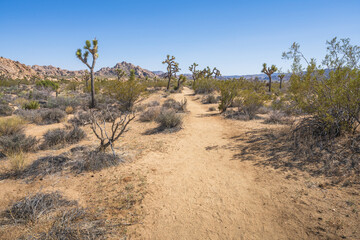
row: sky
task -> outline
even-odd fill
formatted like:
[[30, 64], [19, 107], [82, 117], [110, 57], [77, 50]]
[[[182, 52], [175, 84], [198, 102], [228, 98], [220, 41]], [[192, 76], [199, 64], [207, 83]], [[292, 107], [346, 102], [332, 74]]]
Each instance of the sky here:
[[198, 63], [200, 68], [217, 67], [223, 75], [259, 74], [263, 63], [274, 64], [284, 71], [289, 70], [290, 62], [282, 59], [281, 54], [289, 48], [293, 42], [298, 42], [304, 55], [308, 58], [317, 58], [319, 63], [326, 53], [326, 42], [334, 37], [343, 38], [350, 38], [353, 44], [360, 45], [360, 0], [286, 0], [262, 1], [258, 0], [236, 1], [223, 0], [219, 1], [185, 0], [171, 1], [141, 0], [104, 0], [100, 1], [62, 0], [31, 1], [21, 0], [0, 0], [0, 56], [19, 61], [28, 65], [50, 65], [71, 70], [87, 69], [75, 56], [76, 49], [84, 46], [85, 40], [97, 37], [99, 44], [99, 57], [94, 68], [111, 67], [118, 62], [126, 61], [152, 71], [158, 70], [165, 71], [166, 67], [162, 63], [167, 54], [174, 55], [179, 63], [182, 73], [189, 73], [188, 67], [194, 62]]

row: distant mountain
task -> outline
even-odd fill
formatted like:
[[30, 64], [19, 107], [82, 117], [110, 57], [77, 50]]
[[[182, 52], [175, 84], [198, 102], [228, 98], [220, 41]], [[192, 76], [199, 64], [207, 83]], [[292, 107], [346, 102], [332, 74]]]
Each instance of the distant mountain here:
[[160, 76], [164, 74], [166, 72], [160, 71], [152, 71], [152, 73], [154, 73], [156, 75]]
[[40, 75], [47, 76], [64, 76], [71, 77], [80, 76], [84, 75], [85, 71], [86, 70], [72, 71], [64, 69], [63, 69], [49, 65], [50, 66], [42, 66], [34, 65], [30, 67]]
[[[73, 77], [77, 78], [84, 75], [85, 70], [73, 71], [63, 69], [49, 65], [50, 66], [39, 66], [37, 65], [29, 66], [13, 60], [1, 57], [0, 58], [0, 75], [4, 75], [14, 79], [19, 78], [29, 78], [34, 76], [41, 77], [49, 76], [54, 77]], [[114, 67], [104, 67], [99, 70], [95, 73], [96, 76], [109, 77], [116, 77], [116, 69], [121, 69], [125, 71], [127, 75], [130, 74], [130, 70], [133, 69], [135, 70], [135, 75], [140, 78], [166, 77], [166, 72], [160, 71], [150, 71], [134, 65], [130, 63], [124, 61], [116, 64]], [[227, 79], [243, 77], [247, 79], [252, 79], [257, 78], [263, 81], [267, 81], [268, 79], [267, 75], [263, 74], [254, 74], [252, 75], [235, 75], [221, 76], [218, 78], [223, 80]], [[273, 80], [278, 80], [278, 73], [273, 73]], [[291, 74], [287, 73], [284, 79], [285, 81], [289, 80]], [[192, 74], [188, 73], [184, 74], [187, 78], [192, 79]]]
[[112, 77], [116, 77], [116, 69], [121, 69], [125, 71], [128, 76], [130, 74], [130, 70], [133, 69], [135, 70], [135, 75], [140, 78], [144, 78], [146, 77], [151, 78], [156, 77], [156, 74], [150, 71], [134, 65], [130, 63], [124, 61], [120, 63], [118, 63], [113, 67], [112, 68], [108, 67], [104, 67], [99, 70], [94, 74], [98, 76]]
[[30, 77], [38, 75], [37, 72], [30, 67], [17, 61], [13, 61], [13, 60], [1, 57], [0, 58], [0, 75], [4, 75], [13, 79], [20, 78], [22, 78], [21, 79], [25, 77], [30, 78]]

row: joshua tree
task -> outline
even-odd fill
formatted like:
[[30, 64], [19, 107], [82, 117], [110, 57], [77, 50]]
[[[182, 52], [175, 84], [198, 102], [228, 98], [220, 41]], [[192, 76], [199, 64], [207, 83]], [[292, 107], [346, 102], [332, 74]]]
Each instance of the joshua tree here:
[[126, 74], [124, 70], [122, 69], [115, 69], [118, 80], [118, 81], [122, 81], [121, 80], [125, 75]]
[[178, 79], [176, 90], [180, 90], [181, 88], [181, 84], [185, 82], [186, 81], [186, 77], [182, 74], [181, 74]]
[[193, 63], [189, 68], [189, 69], [192, 73], [193, 81], [195, 82], [199, 77], [199, 72], [201, 71], [197, 70], [196, 71], [196, 67], [199, 65], [195, 63]]
[[274, 65], [270, 66], [272, 67], [267, 67], [267, 65], [265, 62], [263, 65], [263, 69], [260, 71], [266, 74], [269, 78], [269, 92], [271, 92], [271, 86], [272, 80], [271, 75], [278, 70], [276, 66]]
[[179, 65], [176, 61], [175, 63], [175, 58], [173, 55], [170, 59], [170, 55], [167, 55], [167, 59], [162, 62], [163, 64], [167, 64], [167, 75], [168, 79], [167, 90], [169, 90], [170, 84], [172, 77], [176, 77], [176, 73], [180, 71]]
[[285, 76], [285, 74], [283, 73], [281, 73], [277, 76], [279, 77], [280, 87], [278, 88], [282, 89], [282, 85], [283, 79]]
[[215, 66], [212, 71], [208, 65], [207, 67], [200, 72], [200, 75], [203, 77], [207, 78], [211, 78], [213, 74], [215, 78], [216, 80], [216, 77], [221, 76], [220, 72]]
[[[85, 51], [82, 55], [82, 51], [83, 50], [79, 49], [76, 51], [76, 56], [88, 67], [90, 71], [91, 81], [91, 108], [94, 108], [96, 104], [95, 101], [95, 95], [94, 76], [94, 69], [96, 61], [98, 57], [98, 42], [95, 37], [95, 39], [91, 41], [93, 46], [91, 46], [91, 42], [88, 40], [86, 40], [84, 48]], [[93, 60], [91, 66], [88, 62], [88, 60], [89, 52], [92, 56]]]
[[220, 76], [221, 76], [220, 70], [216, 69], [216, 66], [213, 70], [215, 79]]

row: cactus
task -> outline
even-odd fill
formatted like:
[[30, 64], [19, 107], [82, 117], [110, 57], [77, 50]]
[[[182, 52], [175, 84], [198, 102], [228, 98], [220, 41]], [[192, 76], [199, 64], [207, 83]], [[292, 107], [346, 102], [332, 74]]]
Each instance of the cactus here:
[[[92, 46], [91, 47], [91, 42], [88, 40], [86, 40], [84, 48], [85, 52], [83, 54], [81, 48], [77, 49], [76, 54], [77, 58], [83, 62], [89, 69], [90, 70], [91, 82], [91, 103], [90, 108], [94, 108], [96, 104], [95, 99], [95, 95], [94, 76], [94, 69], [96, 61], [98, 57], [98, 42], [95, 37], [96, 39], [92, 40]], [[93, 60], [91, 66], [88, 62], [89, 52], [92, 56]]]
[[263, 69], [260, 71], [266, 74], [269, 78], [269, 85], [268, 83], [269, 88], [269, 92], [271, 92], [271, 86], [272, 80], [271, 75], [277, 71], [278, 70], [276, 66], [274, 65], [270, 66], [272, 67], [267, 67], [267, 65], [265, 62], [263, 65]]
[[167, 77], [168, 79], [167, 90], [169, 90], [171, 80], [174, 76], [176, 79], [176, 73], [180, 71], [179, 64], [180, 63], [175, 62], [175, 58], [173, 55], [170, 59], [170, 55], [167, 55], [167, 59], [162, 62], [163, 64], [167, 64]]

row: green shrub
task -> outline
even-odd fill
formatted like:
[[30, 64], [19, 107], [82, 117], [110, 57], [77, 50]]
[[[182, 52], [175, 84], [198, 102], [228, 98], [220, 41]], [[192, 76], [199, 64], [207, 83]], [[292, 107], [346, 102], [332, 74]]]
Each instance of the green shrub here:
[[208, 78], [201, 78], [203, 79], [199, 79], [193, 83], [193, 86], [192, 86], [195, 92], [195, 94], [209, 94], [217, 90], [218, 90], [218, 81], [214, 79]]
[[51, 90], [57, 91], [59, 88], [60, 87], [58, 83], [47, 79], [39, 81], [36, 82], [36, 86], [46, 88], [53, 89]]
[[137, 80], [136, 79], [134, 80], [129, 80], [124, 82], [114, 81], [107, 87], [107, 93], [111, 96], [118, 100], [121, 106], [121, 110], [126, 111], [132, 111], [134, 105], [139, 98], [140, 98], [141, 94], [145, 89], [143, 85]]
[[23, 104], [22, 108], [26, 110], [28, 110], [39, 109], [40, 107], [40, 105], [38, 101], [32, 100], [34, 101], [30, 101]]
[[227, 108], [231, 106], [232, 105], [235, 98], [239, 95], [240, 87], [239, 81], [235, 80], [228, 80], [224, 81], [219, 84], [220, 94], [220, 100], [219, 109], [221, 113], [225, 112]]
[[235, 99], [235, 100], [238, 107], [238, 111], [246, 115], [250, 120], [254, 118], [256, 115], [258, 110], [264, 105], [264, 101], [267, 97], [263, 95], [265, 94], [256, 93], [255, 91], [247, 90], [242, 90], [239, 95], [241, 96]]

